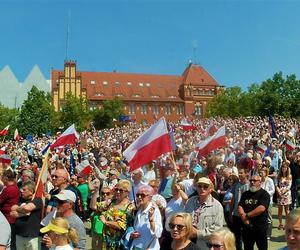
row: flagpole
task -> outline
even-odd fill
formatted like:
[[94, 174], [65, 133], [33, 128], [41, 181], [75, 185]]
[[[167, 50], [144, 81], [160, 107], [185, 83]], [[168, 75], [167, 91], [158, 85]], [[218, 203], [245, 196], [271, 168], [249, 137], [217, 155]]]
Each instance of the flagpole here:
[[47, 166], [48, 162], [48, 158], [49, 152], [50, 150], [48, 149], [45, 155], [45, 156], [41, 170], [39, 174], [39, 176], [36, 184], [35, 191], [33, 195], [32, 201], [35, 197], [37, 192], [37, 188], [38, 188], [41, 181], [42, 176]]

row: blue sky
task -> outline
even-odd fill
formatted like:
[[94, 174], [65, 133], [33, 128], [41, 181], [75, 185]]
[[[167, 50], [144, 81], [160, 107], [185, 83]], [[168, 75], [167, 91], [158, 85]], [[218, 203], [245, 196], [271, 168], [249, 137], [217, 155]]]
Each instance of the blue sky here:
[[62, 69], [66, 53], [66, 40], [68, 13], [70, 13], [70, 25], [68, 59], [77, 60], [78, 69], [84, 71], [111, 71], [168, 74], [182, 74], [190, 58], [201, 65], [222, 85], [247, 87], [252, 83], [259, 83], [281, 70], [286, 75], [295, 73], [300, 80], [300, 1], [252, 1], [240, 0], [222, 1], [210, 0], [206, 1], [176, 0], [129, 0], [125, 1], [115, 0], [100, 1], [82, 0], [0, 0], [0, 21], [1, 25], [0, 48], [0, 70], [6, 65], [10, 66], [18, 79], [22, 82], [36, 63], [49, 80], [51, 68]]

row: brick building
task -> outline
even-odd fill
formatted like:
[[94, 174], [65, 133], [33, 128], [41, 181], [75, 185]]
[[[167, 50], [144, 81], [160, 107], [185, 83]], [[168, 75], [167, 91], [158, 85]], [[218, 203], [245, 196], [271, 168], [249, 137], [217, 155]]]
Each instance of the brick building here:
[[53, 103], [56, 111], [60, 109], [64, 102], [66, 93], [70, 92], [75, 96], [88, 98], [91, 108], [101, 108], [103, 100], [109, 100], [116, 96], [124, 102], [124, 114], [128, 115], [139, 122], [143, 121], [152, 122], [157, 118], [164, 116], [169, 120], [178, 120], [184, 116], [194, 115], [200, 118], [204, 116], [207, 104], [219, 91], [222, 88], [210, 74], [205, 69], [198, 65], [193, 64], [189, 64], [182, 75], [169, 75], [147, 74], [109, 72], [94, 72], [78, 71], [77, 66], [75, 61], [65, 61], [64, 70], [52, 70], [51, 74]]

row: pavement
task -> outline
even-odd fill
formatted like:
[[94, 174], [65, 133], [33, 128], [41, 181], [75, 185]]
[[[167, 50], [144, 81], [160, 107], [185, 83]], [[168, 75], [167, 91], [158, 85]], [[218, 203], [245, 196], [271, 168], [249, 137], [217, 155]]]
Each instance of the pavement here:
[[[279, 224], [278, 220], [277, 211], [278, 211], [277, 207], [272, 207], [273, 223], [272, 235], [271, 239], [268, 242], [268, 249], [271, 250], [277, 250], [282, 247], [286, 246], [286, 244], [284, 234], [284, 230], [278, 230], [277, 228]], [[87, 240], [87, 248], [88, 250], [92, 250], [91, 243], [91, 238], [89, 233], [88, 233]], [[91, 226], [90, 222], [86, 222], [85, 224], [87, 231], [88, 232], [89, 232]], [[257, 249], [257, 247], [254, 248]]]

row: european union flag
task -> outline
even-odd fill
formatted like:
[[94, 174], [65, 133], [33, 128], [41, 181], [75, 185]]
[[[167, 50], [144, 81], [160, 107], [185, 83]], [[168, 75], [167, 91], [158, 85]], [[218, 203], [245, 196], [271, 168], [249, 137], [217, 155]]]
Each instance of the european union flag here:
[[271, 138], [278, 138], [276, 132], [276, 126], [272, 116], [270, 114], [269, 117], [269, 123], [271, 130]]
[[30, 143], [33, 143], [34, 139], [33, 141], [33, 136], [30, 134], [28, 134], [26, 138]]
[[69, 172], [70, 176], [74, 175], [75, 173], [75, 169], [76, 163], [72, 152], [71, 151], [70, 160], [70, 165]]

